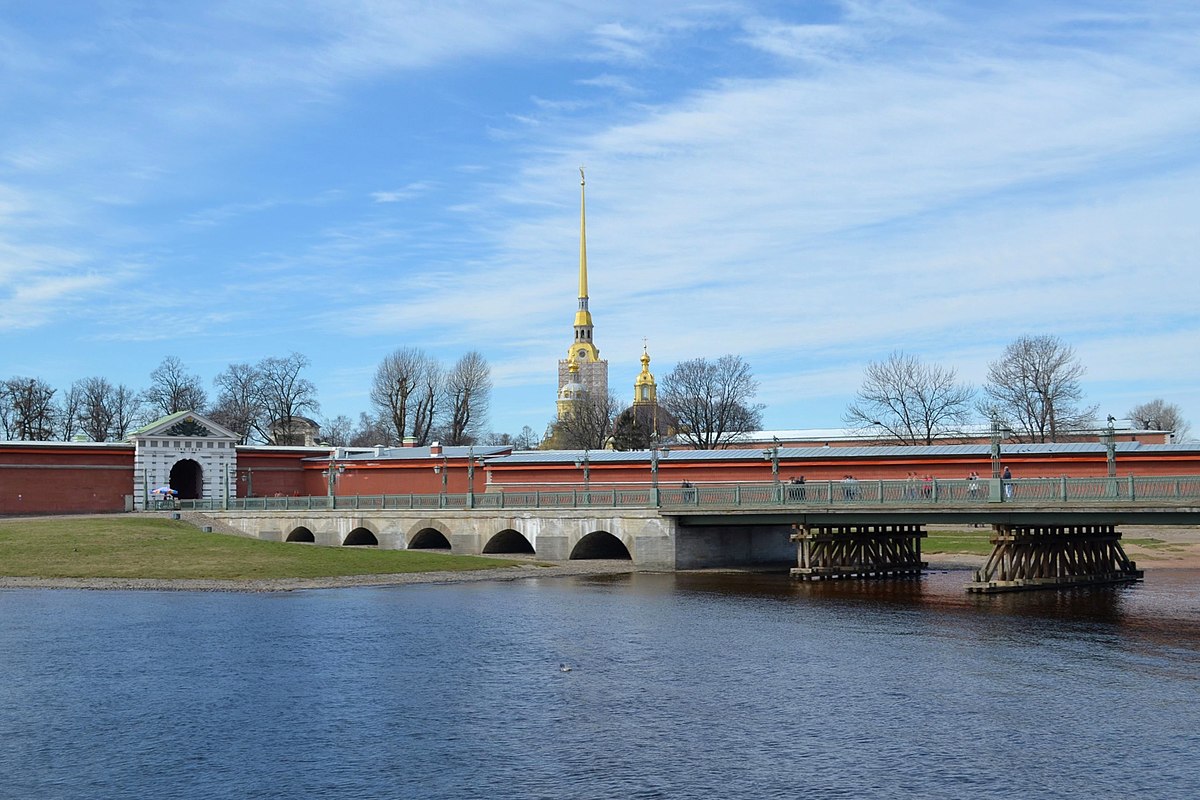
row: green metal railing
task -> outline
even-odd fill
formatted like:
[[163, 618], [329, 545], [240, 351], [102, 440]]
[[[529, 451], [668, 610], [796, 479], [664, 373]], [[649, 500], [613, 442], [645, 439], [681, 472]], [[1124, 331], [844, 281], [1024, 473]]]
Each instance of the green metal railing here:
[[772, 507], [854, 506], [891, 507], [932, 506], [950, 508], [985, 506], [998, 503], [1029, 506], [1049, 504], [1188, 505], [1200, 503], [1200, 476], [1148, 477], [1131, 476], [1116, 478], [1051, 478], [1000, 480], [938, 480], [812, 481], [801, 485], [764, 483], [664, 488], [641, 487], [608, 489], [524, 490], [463, 494], [421, 494], [239, 498], [179, 501], [184, 510], [308, 511], [333, 510], [548, 509], [631, 508], [736, 510]]

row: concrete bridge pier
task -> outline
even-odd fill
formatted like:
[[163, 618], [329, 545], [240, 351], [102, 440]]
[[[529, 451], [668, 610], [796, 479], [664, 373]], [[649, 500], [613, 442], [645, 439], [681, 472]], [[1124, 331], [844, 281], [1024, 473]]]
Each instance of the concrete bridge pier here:
[[797, 567], [791, 569], [791, 576], [799, 580], [812, 581], [843, 578], [882, 578], [919, 576], [928, 563], [921, 561], [921, 539], [927, 536], [922, 524], [889, 524], [821, 525], [798, 524], [793, 526], [792, 541], [797, 543]]
[[1134, 582], [1142, 579], [1144, 574], [1126, 554], [1120, 542], [1121, 535], [1113, 525], [1062, 525], [1028, 526], [996, 524], [991, 540], [994, 549], [983, 568], [976, 572], [975, 581], [966, 586], [968, 593], [988, 593]]

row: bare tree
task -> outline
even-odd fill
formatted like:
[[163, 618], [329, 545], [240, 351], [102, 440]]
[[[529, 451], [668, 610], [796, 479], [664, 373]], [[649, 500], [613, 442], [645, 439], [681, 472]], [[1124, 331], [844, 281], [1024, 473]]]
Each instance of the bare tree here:
[[513, 441], [514, 449], [521, 450], [530, 450], [537, 449], [540, 444], [540, 438], [530, 426], [525, 425]]
[[133, 429], [137, 420], [142, 416], [144, 407], [142, 395], [122, 383], [112, 389], [112, 412], [113, 416], [112, 433], [114, 439], [121, 440]]
[[43, 381], [36, 378], [13, 377], [0, 384], [0, 424], [5, 439], [28, 441], [44, 441], [53, 438], [56, 411], [53, 401], [55, 390]]
[[[16, 417], [13, 404], [8, 389], [8, 381], [0, 385], [0, 440], [7, 441], [18, 440]], [[13, 378], [12, 380], [21, 381], [26, 379], [20, 378]]]
[[238, 363], [230, 365], [213, 380], [218, 390], [217, 404], [210, 410], [209, 416], [216, 422], [241, 435], [240, 444], [246, 444], [254, 438], [266, 441], [268, 436], [268, 427], [261, 395], [261, 378], [257, 367], [247, 363]]
[[376, 411], [388, 418], [392, 432], [388, 437], [390, 443], [400, 443], [408, 436], [414, 436], [419, 444], [427, 444], [434, 421], [434, 415], [441, 389], [441, 367], [422, 351], [414, 348], [401, 348], [384, 358], [376, 370], [371, 392], [371, 399]]
[[855, 402], [848, 407], [843, 419], [851, 427], [881, 430], [890, 438], [903, 445], [932, 444], [938, 436], [961, 431], [972, 415], [973, 388], [957, 383], [956, 371], [938, 365], [922, 363], [919, 358], [896, 350], [885, 361], [868, 363], [862, 386], [857, 393]]
[[71, 441], [81, 430], [83, 407], [83, 396], [82, 387], [76, 382], [63, 395], [58, 409], [57, 420], [58, 435], [62, 441]]
[[654, 403], [632, 405], [619, 414], [614, 422], [613, 441], [614, 449], [622, 451], [642, 450], [647, 449], [663, 441], [679, 426], [669, 412]]
[[356, 447], [368, 447], [387, 444], [393, 442], [394, 436], [389, 419], [379, 413], [373, 416], [361, 411], [357, 425], [350, 437], [349, 445]]
[[81, 402], [80, 429], [92, 440], [98, 442], [108, 441], [113, 430], [115, 418], [114, 404], [115, 400], [115, 389], [106, 379], [98, 376], [79, 380], [75, 385], [79, 390]]
[[570, 413], [566, 414], [551, 425], [552, 431], [551, 441], [554, 449], [605, 449], [612, 434], [613, 424], [620, 407], [616, 398], [612, 393], [605, 395], [593, 395], [585, 390], [574, 402]]
[[485, 425], [492, 385], [489, 366], [485, 358], [475, 350], [462, 356], [450, 371], [446, 374], [443, 382], [447, 414], [444, 443], [451, 445], [465, 445], [474, 443]]
[[1161, 399], [1156, 399], [1136, 406], [1127, 413], [1127, 417], [1136, 425], [1148, 430], [1169, 431], [1173, 433], [1172, 440], [1177, 442], [1186, 441], [1190, 432], [1190, 423], [1183, 419], [1182, 411], [1178, 405], [1172, 403], [1168, 403]]
[[345, 415], [339, 415], [333, 419], [322, 422], [321, 427], [323, 443], [336, 447], [342, 447], [349, 446], [354, 430], [354, 422]]
[[414, 398], [411, 433], [418, 445], [428, 445], [431, 440], [431, 434], [439, 408], [439, 402], [442, 397], [444, 376], [442, 366], [431, 359], [418, 384], [418, 390]]
[[175, 356], [167, 356], [150, 375], [151, 385], [144, 393], [143, 398], [150, 411], [157, 417], [165, 416], [184, 411], [204, 412], [207, 405], [207, 394], [198, 375], [188, 374], [181, 360]]
[[702, 358], [681, 362], [663, 379], [658, 392], [659, 403], [677, 421], [679, 437], [698, 449], [718, 449], [736, 442], [745, 434], [760, 428], [763, 406], [752, 402], [758, 388], [749, 366], [740, 356], [730, 354], [722, 356], [714, 362]]
[[1053, 335], [1022, 336], [1007, 346], [1001, 358], [989, 364], [988, 381], [984, 388], [986, 398], [980, 405], [980, 411], [989, 418], [1012, 429], [1019, 438], [1032, 442], [1056, 442], [1080, 430], [1094, 428], [1097, 406], [1079, 407], [1083, 396], [1080, 382], [1085, 371], [1072, 348]]
[[256, 368], [258, 375], [259, 399], [270, 430], [270, 441], [274, 444], [295, 444], [303, 442], [303, 438], [298, 431], [297, 419], [306, 413], [316, 413], [319, 409], [315, 385], [300, 373], [310, 365], [308, 359], [300, 353], [294, 352], [285, 357], [268, 357], [260, 361]]

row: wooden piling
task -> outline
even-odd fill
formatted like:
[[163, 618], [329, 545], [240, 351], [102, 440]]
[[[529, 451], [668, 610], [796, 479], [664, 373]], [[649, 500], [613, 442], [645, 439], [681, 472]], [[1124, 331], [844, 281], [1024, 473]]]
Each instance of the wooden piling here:
[[927, 536], [923, 525], [902, 524], [817, 525], [795, 524], [791, 540], [797, 543], [798, 566], [789, 572], [797, 580], [813, 581], [846, 578], [882, 578], [919, 576], [927, 564], [921, 560], [921, 539]]
[[1111, 525], [1037, 526], [995, 525], [992, 538], [993, 550], [984, 566], [976, 572], [975, 581], [966, 586], [967, 592], [988, 593], [1132, 582], [1142, 579], [1144, 574], [1126, 554], [1120, 542], [1121, 534]]

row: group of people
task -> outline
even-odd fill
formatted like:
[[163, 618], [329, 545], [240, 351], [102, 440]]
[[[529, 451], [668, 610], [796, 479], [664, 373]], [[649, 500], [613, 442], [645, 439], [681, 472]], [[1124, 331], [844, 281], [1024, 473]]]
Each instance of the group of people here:
[[[1005, 466], [1001, 474], [1004, 496], [1009, 499], [1013, 496], [1012, 473], [1009, 467]], [[979, 488], [979, 473], [976, 471], [971, 471], [967, 477], [968, 483], [968, 499], [974, 499], [978, 496]]]
[[798, 476], [793, 476], [789, 479], [787, 489], [787, 499], [791, 501], [801, 501], [805, 499], [805, 478], [802, 474]]
[[[930, 474], [921, 475], [913, 470], [906, 474], [904, 493], [906, 499], [933, 499], [935, 478]], [[803, 475], [789, 477], [785, 492], [786, 498], [790, 501], [803, 501], [806, 496], [805, 485], [806, 481]], [[856, 478], [852, 474], [845, 474], [841, 480], [841, 499], [849, 500], [860, 499], [863, 494]], [[972, 470], [967, 477], [967, 497], [972, 500], [978, 498], [980, 493], [980, 477], [979, 472]], [[1013, 496], [1012, 475], [1010, 468], [1006, 466], [1001, 474], [1004, 496], [1009, 499]], [[683, 487], [690, 488], [691, 484], [685, 481]]]
[[910, 472], [906, 475], [905, 492], [905, 498], [910, 499], [922, 498], [927, 499], [932, 498], [934, 477], [930, 474], [921, 476], [914, 472]]

